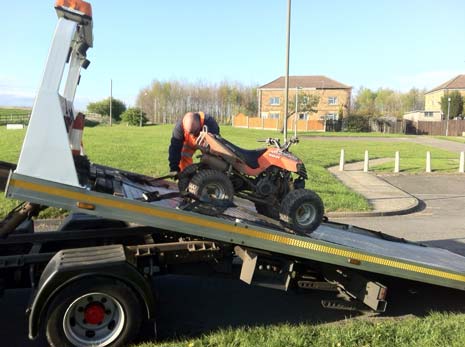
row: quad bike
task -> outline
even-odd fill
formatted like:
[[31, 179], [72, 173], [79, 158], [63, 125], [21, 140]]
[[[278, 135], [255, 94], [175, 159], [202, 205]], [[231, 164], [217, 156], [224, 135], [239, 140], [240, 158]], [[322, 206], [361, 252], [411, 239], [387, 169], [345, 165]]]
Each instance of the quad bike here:
[[234, 196], [247, 199], [253, 202], [258, 213], [279, 221], [285, 226], [300, 234], [308, 234], [315, 230], [320, 224], [323, 218], [324, 208], [322, 201], [316, 193], [304, 188], [307, 177], [307, 173], [303, 162], [289, 151], [291, 145], [298, 142], [298, 138], [293, 138], [281, 146], [279, 139], [269, 138], [265, 141], [269, 147], [255, 150], [247, 150], [238, 147], [218, 135], [210, 134], [205, 127], [197, 139], [197, 148], [201, 150], [200, 162], [189, 166], [179, 174], [178, 185], [180, 192], [185, 192], [201, 201], [218, 202], [212, 210], [207, 211], [205, 207], [198, 212], [215, 215], [221, 213], [228, 207], [233, 205], [232, 201]]

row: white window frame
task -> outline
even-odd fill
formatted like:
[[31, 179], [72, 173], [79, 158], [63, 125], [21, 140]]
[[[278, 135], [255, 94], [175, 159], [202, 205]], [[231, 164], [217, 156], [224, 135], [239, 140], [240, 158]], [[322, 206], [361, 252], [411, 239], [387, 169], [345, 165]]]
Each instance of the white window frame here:
[[338, 97], [336, 96], [329, 96], [328, 99], [328, 105], [337, 105], [338, 99]]
[[328, 113], [324, 116], [326, 120], [330, 120], [334, 121], [338, 119], [338, 117], [337, 113], [333, 112], [329, 113]]
[[280, 112], [269, 112], [268, 114], [268, 118], [271, 119], [279, 119], [280, 117]]
[[280, 104], [280, 97], [270, 97], [269, 99], [269, 103], [270, 105], [279, 106]]

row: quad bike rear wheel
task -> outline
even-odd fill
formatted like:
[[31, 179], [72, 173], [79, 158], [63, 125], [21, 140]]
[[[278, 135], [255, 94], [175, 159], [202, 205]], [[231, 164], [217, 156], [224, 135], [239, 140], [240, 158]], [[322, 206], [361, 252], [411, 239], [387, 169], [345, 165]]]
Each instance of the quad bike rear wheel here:
[[313, 191], [305, 189], [297, 189], [289, 192], [284, 198], [281, 203], [280, 212], [280, 218], [284, 225], [299, 234], [305, 235], [312, 232], [321, 224], [324, 213], [324, 206], [320, 197]]
[[196, 197], [200, 202], [197, 208], [198, 212], [211, 215], [216, 215], [223, 212], [232, 205], [234, 194], [234, 188], [230, 180], [227, 175], [220, 171], [211, 169], [199, 170], [192, 178], [190, 181], [187, 189], [189, 193]]

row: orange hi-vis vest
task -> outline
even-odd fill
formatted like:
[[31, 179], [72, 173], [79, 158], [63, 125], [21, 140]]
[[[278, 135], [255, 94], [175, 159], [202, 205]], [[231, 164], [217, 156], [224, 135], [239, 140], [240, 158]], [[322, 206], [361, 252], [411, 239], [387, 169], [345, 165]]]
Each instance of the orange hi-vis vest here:
[[[193, 163], [193, 156], [196, 150], [196, 141], [197, 137], [191, 134], [184, 129], [184, 139], [183, 146], [181, 152], [181, 159], [179, 165], [181, 172], [188, 166]], [[202, 130], [203, 129], [205, 116], [204, 112], [197, 112], [200, 117], [200, 124]]]

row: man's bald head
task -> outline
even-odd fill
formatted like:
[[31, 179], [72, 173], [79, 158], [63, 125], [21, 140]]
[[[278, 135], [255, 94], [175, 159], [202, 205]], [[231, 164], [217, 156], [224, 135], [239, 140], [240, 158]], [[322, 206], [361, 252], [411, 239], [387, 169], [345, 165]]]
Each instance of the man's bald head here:
[[197, 136], [198, 136], [201, 130], [200, 117], [199, 113], [189, 112], [184, 115], [182, 122], [183, 128], [185, 132], [187, 132], [192, 135]]

